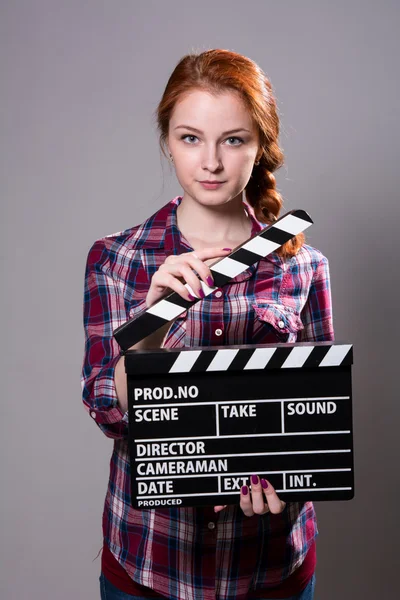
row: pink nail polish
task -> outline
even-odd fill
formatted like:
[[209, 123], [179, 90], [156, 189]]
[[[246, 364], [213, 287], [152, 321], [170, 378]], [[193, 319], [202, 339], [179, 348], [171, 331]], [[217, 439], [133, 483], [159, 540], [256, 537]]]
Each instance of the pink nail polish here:
[[246, 486], [242, 486], [241, 491], [243, 495], [247, 495], [248, 493], [248, 487]]
[[223, 248], [224, 251], [230, 251], [233, 249], [229, 248]]
[[267, 489], [268, 487], [268, 483], [265, 479], [261, 479], [261, 484], [263, 489]]
[[188, 294], [188, 296], [189, 300], [194, 301], [195, 300], [195, 296], [194, 298], [191, 294]]
[[252, 475], [251, 477], [251, 481], [254, 485], [258, 484], [259, 480], [257, 475]]
[[212, 278], [210, 276], [206, 278], [207, 283], [209, 287], [213, 287], [214, 286], [214, 282]]
[[199, 292], [199, 296], [202, 298], [206, 297], [205, 296], [205, 294], [202, 288], [200, 288], [198, 294]]

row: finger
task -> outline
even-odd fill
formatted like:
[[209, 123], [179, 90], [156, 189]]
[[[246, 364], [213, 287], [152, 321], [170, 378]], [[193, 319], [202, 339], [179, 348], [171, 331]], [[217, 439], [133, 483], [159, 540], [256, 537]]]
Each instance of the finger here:
[[269, 509], [268, 505], [265, 501], [265, 497], [263, 493], [263, 489], [261, 485], [259, 477], [256, 475], [251, 475], [251, 489], [252, 503], [253, 509], [255, 514], [265, 514]]
[[261, 485], [268, 505], [271, 513], [278, 514], [282, 512], [286, 507], [286, 503], [280, 499], [276, 493], [274, 488], [270, 482], [265, 479], [261, 479]]
[[157, 271], [152, 278], [152, 284], [160, 289], [169, 288], [179, 294], [183, 298], [192, 301], [196, 298], [192, 296], [186, 286], [182, 283], [176, 277], [170, 273], [166, 271]]
[[204, 298], [205, 296], [201, 283], [199, 279], [189, 265], [185, 264], [181, 264], [179, 267], [180, 273], [184, 280], [184, 284], [187, 289], [192, 296], [199, 298]]
[[241, 490], [240, 499], [240, 506], [244, 514], [249, 517], [254, 515], [254, 513], [252, 505], [248, 486], [242, 486]]
[[[200, 250], [196, 250], [195, 253], [198, 258], [203, 261], [209, 259], [226, 256], [233, 250], [230, 248], [211, 247], [209, 248], [204, 248]], [[187, 253], [190, 254], [194, 253]]]
[[171, 284], [172, 279], [166, 279], [167, 276], [173, 276], [181, 284], [186, 288], [187, 292], [183, 297], [191, 300], [203, 298], [205, 297], [200, 280], [190, 267], [190, 266], [184, 263], [169, 263], [165, 262], [153, 276], [154, 281], [159, 285], [165, 286], [166, 281], [170, 282], [169, 287], [182, 295], [178, 290], [179, 290], [183, 293], [182, 287], [178, 285], [178, 289]]
[[217, 505], [219, 506], [214, 506], [214, 512], [217, 513], [221, 511], [225, 508], [226, 508], [227, 505]]
[[182, 259], [186, 262], [189, 263], [190, 267], [198, 274], [202, 281], [201, 286], [206, 295], [212, 292], [215, 287], [213, 276], [211, 271], [207, 264], [199, 257], [194, 253], [189, 253]]
[[212, 288], [214, 287], [213, 277], [209, 267], [221, 258], [226, 256], [232, 252], [232, 248], [218, 248], [214, 247], [212, 248], [206, 248], [179, 256], [186, 256], [198, 273], [206, 285]]
[[[188, 291], [192, 298], [203, 299], [207, 294], [211, 293], [212, 289], [203, 283], [192, 269], [193, 265], [182, 262], [175, 263], [165, 263], [159, 268], [163, 272], [167, 272], [182, 279], [184, 281], [181, 281]], [[200, 261], [199, 261], [200, 265], [204, 264]], [[193, 264], [193, 259], [191, 261]]]
[[210, 247], [205, 248], [190, 252], [185, 252], [181, 254], [177, 255], [172, 254], [168, 256], [165, 260], [166, 263], [174, 263], [178, 262], [183, 258], [193, 257], [198, 259], [202, 261], [219, 258], [226, 256], [232, 252], [232, 248]]
[[[159, 270], [166, 270], [176, 275], [181, 272], [182, 268], [186, 269], [187, 276], [186, 280], [190, 287], [189, 292], [198, 297], [203, 298], [215, 289], [214, 282], [211, 271], [206, 264], [193, 253], [186, 253], [172, 258], [168, 257], [165, 262], [161, 265]], [[199, 276], [202, 280], [200, 282]]]
[[[207, 258], [214, 258], [218, 256], [225, 256], [232, 251], [228, 248], [223, 249], [222, 248], [207, 248], [193, 252], [189, 252], [179, 255], [170, 255], [160, 267], [156, 274], [166, 271], [171, 274], [182, 277], [181, 266], [186, 264], [193, 271], [186, 271], [188, 279], [183, 277], [188, 284], [186, 296], [181, 289], [180, 295], [188, 299], [190, 295], [196, 298], [203, 298], [214, 290], [215, 286], [212, 274], [208, 266], [203, 261]], [[198, 280], [197, 272], [202, 281]], [[175, 287], [167, 286], [176, 291]]]

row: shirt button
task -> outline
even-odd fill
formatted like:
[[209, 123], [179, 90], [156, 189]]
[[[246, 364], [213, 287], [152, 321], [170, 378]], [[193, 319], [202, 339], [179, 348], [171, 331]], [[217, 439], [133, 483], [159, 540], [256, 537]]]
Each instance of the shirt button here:
[[208, 524], [208, 528], [211, 530], [215, 529], [216, 526], [214, 522], [209, 522]]
[[215, 293], [215, 297], [220, 298], [222, 295], [222, 291], [218, 291]]
[[93, 419], [96, 419], [96, 412], [92, 411], [90, 414]]
[[215, 330], [215, 334], [218, 336], [221, 336], [223, 332], [222, 329], [219, 328]]
[[280, 320], [278, 323], [279, 328], [281, 328], [281, 329], [285, 327], [285, 324], [283, 320]]

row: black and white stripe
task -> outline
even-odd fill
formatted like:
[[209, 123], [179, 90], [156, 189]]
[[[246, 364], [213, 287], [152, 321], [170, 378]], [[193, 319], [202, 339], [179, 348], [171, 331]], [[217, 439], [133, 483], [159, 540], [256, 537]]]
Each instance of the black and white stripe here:
[[[216, 262], [210, 269], [216, 286], [210, 287], [201, 281], [202, 288], [206, 296], [212, 293], [216, 288], [221, 287], [229, 282], [238, 275], [300, 233], [306, 230], [313, 222], [310, 216], [303, 210], [294, 210], [289, 212], [238, 247], [229, 255]], [[188, 301], [175, 292], [173, 292], [156, 303], [138, 318], [133, 318], [114, 330], [113, 335], [120, 347], [124, 351], [157, 330], [170, 321], [184, 313], [200, 299], [196, 298], [192, 301]], [[187, 289], [195, 297], [193, 290], [186, 284]]]
[[153, 360], [149, 361], [147, 353], [138, 351], [126, 353], [126, 360], [129, 368], [130, 361], [134, 361], [135, 371], [143, 374], [186, 373], [259, 370], [348, 366], [353, 362], [352, 344], [332, 344], [325, 342], [279, 346], [261, 345], [252, 347], [206, 348], [171, 350], [167, 349], [153, 350], [152, 355]]

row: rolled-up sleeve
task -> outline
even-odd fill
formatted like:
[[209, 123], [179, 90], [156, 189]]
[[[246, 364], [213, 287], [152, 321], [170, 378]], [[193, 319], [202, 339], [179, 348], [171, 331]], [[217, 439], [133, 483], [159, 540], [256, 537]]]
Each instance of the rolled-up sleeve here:
[[[120, 347], [113, 336], [113, 331], [119, 326], [126, 322], [131, 316], [127, 313], [121, 283], [114, 278], [111, 272], [108, 251], [103, 240], [96, 241], [89, 251], [86, 264], [84, 287], [83, 318], [85, 341], [84, 355], [81, 376], [82, 399], [86, 410], [106, 436], [115, 439], [120, 439], [128, 435], [128, 415], [122, 411], [118, 404], [118, 399], [114, 379], [115, 367], [121, 357]], [[135, 312], [145, 310], [145, 301], [140, 301], [135, 308]]]
[[331, 290], [330, 279], [329, 264], [327, 258], [323, 256], [316, 268], [314, 272], [307, 300], [301, 313], [301, 318], [304, 328], [298, 333], [297, 342], [303, 342], [334, 341], [334, 334], [332, 308]]

